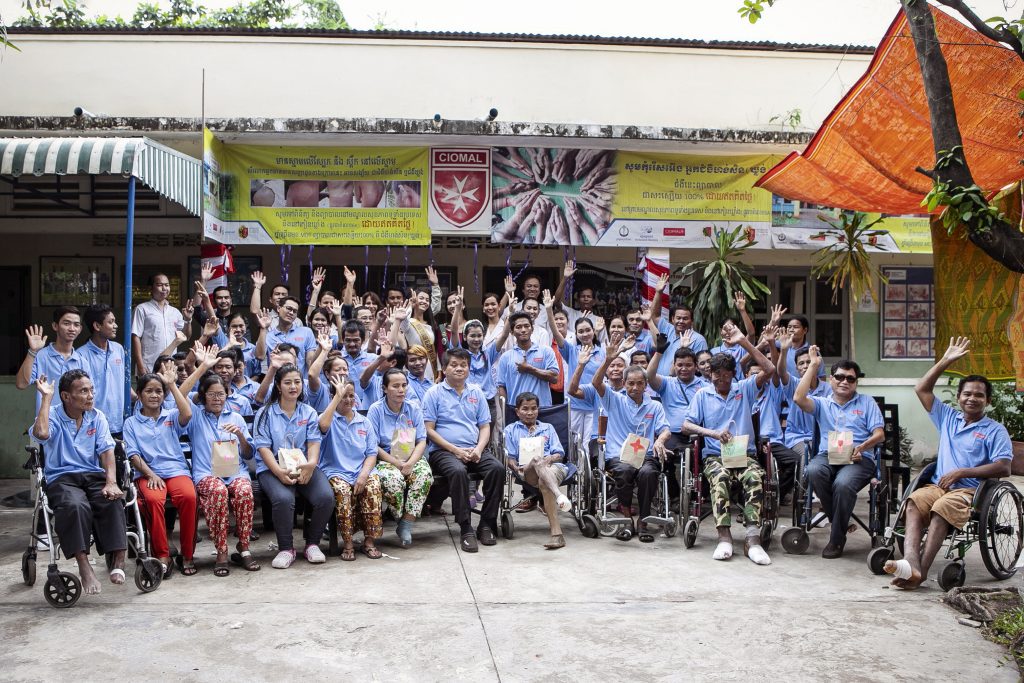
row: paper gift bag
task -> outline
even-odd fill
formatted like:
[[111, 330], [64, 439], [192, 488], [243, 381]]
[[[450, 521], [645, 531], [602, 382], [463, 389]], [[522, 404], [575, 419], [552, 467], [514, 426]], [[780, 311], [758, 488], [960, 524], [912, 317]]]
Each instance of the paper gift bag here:
[[645, 438], [633, 433], [630, 433], [623, 444], [620, 454], [620, 460], [638, 469], [642, 466], [650, 446], [650, 439]]
[[852, 463], [852, 454], [854, 445], [851, 431], [830, 431], [828, 434], [828, 463], [831, 465], [844, 465]]
[[543, 457], [544, 453], [544, 437], [526, 437], [519, 440], [519, 445], [518, 462], [521, 466], [525, 466], [537, 456]]
[[290, 473], [296, 473], [300, 466], [307, 464], [307, 460], [301, 449], [293, 448], [280, 448], [277, 453], [277, 461], [281, 468]]
[[749, 435], [733, 435], [729, 442], [721, 444], [721, 448], [722, 462], [724, 467], [729, 469], [740, 468], [745, 468], [747, 465], [747, 449], [749, 442]]
[[392, 436], [390, 454], [403, 462], [408, 460], [411, 456], [415, 443], [415, 430], [410, 427], [396, 427]]
[[239, 450], [238, 443], [232, 439], [228, 441], [215, 441], [212, 445], [212, 466], [213, 476], [220, 477], [231, 477], [239, 475]]

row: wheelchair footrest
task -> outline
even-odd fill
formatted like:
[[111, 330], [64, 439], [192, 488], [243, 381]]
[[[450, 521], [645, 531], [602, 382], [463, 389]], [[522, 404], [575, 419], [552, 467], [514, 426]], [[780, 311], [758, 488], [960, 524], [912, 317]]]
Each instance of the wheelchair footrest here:
[[599, 519], [602, 524], [613, 525], [632, 523], [632, 519], [627, 517], [615, 516], [604, 516]]
[[667, 518], [651, 515], [650, 515], [641, 520], [645, 524], [651, 524], [661, 526], [666, 526], [675, 522], [675, 520], [671, 518]]

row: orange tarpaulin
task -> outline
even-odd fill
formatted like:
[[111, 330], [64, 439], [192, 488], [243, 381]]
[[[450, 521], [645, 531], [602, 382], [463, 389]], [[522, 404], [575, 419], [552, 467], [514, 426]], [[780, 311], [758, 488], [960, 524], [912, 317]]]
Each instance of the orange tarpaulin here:
[[[927, 102], [907, 19], [901, 10], [880, 44], [866, 73], [834, 108], [803, 153], [793, 153], [763, 176], [756, 185], [788, 199], [859, 211], [898, 214], [923, 213], [920, 202], [931, 186], [931, 180], [913, 169], [918, 166], [931, 169], [935, 161]], [[1017, 134], [1024, 124], [1019, 113], [1024, 105], [1016, 96], [1024, 87], [1024, 62], [1011, 50], [987, 38], [944, 13], [931, 8], [948, 68], [967, 161], [977, 184], [987, 192], [994, 192], [1024, 177], [1024, 144]]]

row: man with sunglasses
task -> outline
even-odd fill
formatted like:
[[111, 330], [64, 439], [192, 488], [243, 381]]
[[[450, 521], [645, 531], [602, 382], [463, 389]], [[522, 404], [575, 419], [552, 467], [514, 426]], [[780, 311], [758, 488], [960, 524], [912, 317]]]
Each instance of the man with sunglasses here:
[[794, 402], [805, 412], [814, 415], [820, 434], [818, 452], [808, 466], [808, 479], [831, 523], [831, 538], [822, 553], [824, 559], [835, 559], [842, 556], [850, 521], [858, 492], [868, 484], [875, 473], [873, 448], [884, 440], [884, 421], [880, 410], [872, 397], [857, 392], [857, 384], [862, 374], [857, 363], [844, 359], [833, 364], [829, 380], [832, 390], [832, 396], [809, 396], [811, 384], [823, 363], [818, 346], [809, 347], [810, 366], [803, 375], [794, 393]]

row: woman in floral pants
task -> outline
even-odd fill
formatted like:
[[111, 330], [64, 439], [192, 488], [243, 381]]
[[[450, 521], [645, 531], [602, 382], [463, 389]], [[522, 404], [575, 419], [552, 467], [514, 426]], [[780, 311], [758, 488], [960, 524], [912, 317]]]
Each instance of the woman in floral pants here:
[[366, 414], [378, 438], [377, 449], [378, 464], [376, 468], [381, 480], [384, 498], [399, 519], [396, 531], [404, 548], [412, 544], [412, 525], [420, 515], [433, 479], [430, 466], [423, 456], [426, 445], [426, 433], [421, 409], [417, 403], [406, 401], [408, 382], [404, 372], [394, 368], [385, 372], [382, 381], [383, 398], [372, 405]]
[[347, 561], [355, 560], [353, 537], [356, 530], [364, 530], [364, 541], [358, 550], [371, 559], [379, 559], [382, 553], [375, 547], [374, 540], [382, 535], [381, 503], [382, 499], [380, 479], [373, 469], [376, 464], [377, 438], [370, 422], [355, 410], [355, 393], [354, 384], [331, 378], [334, 395], [326, 410], [320, 415], [319, 426], [323, 439], [319, 464], [334, 491], [339, 528], [344, 543], [341, 559]]

